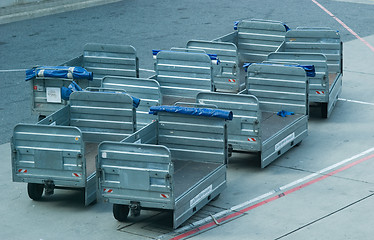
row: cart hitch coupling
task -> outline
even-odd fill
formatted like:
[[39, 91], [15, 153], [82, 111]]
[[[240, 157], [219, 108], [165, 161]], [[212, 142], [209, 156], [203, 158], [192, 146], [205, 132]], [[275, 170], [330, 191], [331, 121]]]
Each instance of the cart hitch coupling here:
[[140, 203], [138, 202], [131, 202], [129, 207], [130, 209], [130, 213], [132, 217], [136, 217], [140, 215], [140, 209], [141, 211]]
[[54, 194], [54, 190], [55, 186], [53, 180], [46, 180], [44, 181], [45, 195], [47, 195], [48, 196]]

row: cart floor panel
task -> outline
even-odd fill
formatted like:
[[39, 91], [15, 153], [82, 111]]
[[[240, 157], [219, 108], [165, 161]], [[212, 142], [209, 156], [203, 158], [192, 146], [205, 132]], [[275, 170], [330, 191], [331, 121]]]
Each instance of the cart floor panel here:
[[262, 141], [265, 141], [283, 129], [288, 125], [292, 123], [300, 118], [305, 115], [298, 114], [290, 115], [289, 115], [285, 117], [278, 116], [277, 113], [267, 112], [262, 112], [262, 118], [261, 127], [262, 131], [261, 133]]
[[181, 197], [180, 196], [192, 187], [198, 182], [204, 178], [209, 175], [223, 164], [215, 163], [197, 162], [191, 161], [173, 160], [174, 168], [174, 176], [175, 190], [174, 188], [175, 198]]

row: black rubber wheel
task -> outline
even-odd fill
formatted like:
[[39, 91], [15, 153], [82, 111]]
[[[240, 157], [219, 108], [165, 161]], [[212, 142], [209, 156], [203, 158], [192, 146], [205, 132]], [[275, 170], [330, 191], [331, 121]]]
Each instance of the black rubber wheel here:
[[38, 122], [44, 119], [45, 118], [47, 117], [44, 115], [39, 115], [38, 118]]
[[233, 148], [231, 144], [229, 144], [228, 147], [228, 157], [231, 157], [232, 156]]
[[321, 114], [322, 118], [327, 118], [328, 116], [328, 103], [321, 103]]
[[122, 222], [126, 221], [129, 213], [129, 206], [127, 205], [117, 204], [113, 204], [113, 215], [115, 219], [121, 222]]
[[28, 196], [32, 199], [35, 200], [40, 200], [42, 196], [44, 188], [44, 186], [43, 184], [29, 183], [28, 184], [27, 188], [28, 192]]
[[216, 201], [220, 196], [220, 194], [217, 195], [217, 196], [212, 199], [212, 201]]

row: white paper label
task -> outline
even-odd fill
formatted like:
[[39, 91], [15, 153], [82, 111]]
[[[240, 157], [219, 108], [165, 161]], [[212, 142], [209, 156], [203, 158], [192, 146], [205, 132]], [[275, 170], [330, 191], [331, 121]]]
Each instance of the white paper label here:
[[46, 91], [47, 102], [56, 103], [61, 103], [61, 92], [60, 88], [56, 88], [48, 87], [47, 86]]
[[190, 201], [190, 207], [192, 207], [198, 203], [203, 199], [209, 195], [212, 191], [212, 185], [209, 186], [205, 189], [202, 191], [192, 199]]
[[278, 151], [286, 145], [295, 139], [295, 134], [293, 131], [293, 133], [289, 135], [285, 138], [279, 142], [275, 145], [275, 151]]
[[107, 158], [107, 153], [105, 152], [102, 153], [102, 158]]

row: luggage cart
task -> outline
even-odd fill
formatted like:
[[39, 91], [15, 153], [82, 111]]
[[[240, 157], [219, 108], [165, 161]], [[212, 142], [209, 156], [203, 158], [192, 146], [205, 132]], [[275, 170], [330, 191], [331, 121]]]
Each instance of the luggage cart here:
[[120, 221], [125, 221], [130, 211], [133, 216], [138, 216], [141, 209], [151, 209], [173, 211], [173, 225], [175, 229], [205, 205], [220, 194], [226, 186], [227, 138], [226, 120], [232, 119], [232, 112], [215, 109], [208, 109], [171, 106], [151, 107], [151, 111], [157, 114], [158, 119], [120, 142], [104, 142], [100, 144], [98, 156], [99, 190], [103, 198], [113, 204], [113, 213], [115, 218]]
[[32, 104], [31, 108], [33, 113], [38, 115], [38, 121], [39, 121], [68, 104], [67, 98], [65, 100], [61, 91], [63, 88], [67, 88], [71, 85], [75, 83], [79, 85], [88, 85], [88, 82], [93, 79], [92, 74], [84, 69], [77, 67], [46, 66], [40, 66], [26, 71], [26, 81], [30, 82], [30, 87], [32, 94]]
[[[301, 67], [288, 66], [279, 64], [271, 64], [253, 63], [248, 68], [248, 78], [247, 93], [239, 94], [217, 93], [199, 93], [196, 101], [199, 103], [216, 105], [218, 108], [233, 111], [234, 115], [234, 120], [228, 123], [228, 143], [234, 151], [259, 152], [261, 160], [261, 168], [265, 167], [293, 147], [301, 142], [307, 136], [308, 122], [308, 82], [305, 70]], [[285, 117], [277, 116], [279, 114], [288, 112], [293, 114]]]
[[[310, 78], [310, 86], [309, 99], [311, 103], [318, 103], [321, 108], [321, 114], [323, 118], [328, 118], [330, 115], [335, 105], [342, 90], [343, 62], [343, 45], [338, 31], [335, 31], [329, 28], [308, 28], [298, 27], [297, 29], [289, 31], [286, 34], [285, 41], [275, 54], [270, 54], [268, 59], [274, 61], [296, 61], [301, 63], [315, 64], [317, 72], [317, 76], [313, 78]], [[316, 54], [323, 55], [317, 58]], [[327, 64], [327, 72], [325, 69]]]
[[94, 76], [94, 80], [88, 84], [90, 85], [82, 85], [82, 88], [91, 87], [100, 87], [101, 81], [104, 76], [116, 76], [135, 77], [139, 77], [139, 60], [135, 49], [133, 46], [129, 45], [101, 44], [93, 43], [89, 43], [84, 46], [83, 54], [64, 63], [63, 66], [78, 66], [83, 67], [89, 71], [93, 72]]
[[215, 39], [212, 41], [225, 42], [229, 42], [234, 44], [237, 46], [240, 66], [247, 62], [252, 63], [265, 61], [269, 53], [277, 51], [278, 49], [284, 41], [286, 33], [289, 29], [287, 25], [279, 21], [255, 19], [243, 20], [235, 22], [234, 29], [236, 31]]
[[127, 77], [121, 77], [109, 76], [103, 78], [101, 88], [110, 89], [120, 89], [132, 96], [133, 96], [141, 100], [136, 112], [137, 130], [145, 126], [150, 123], [155, 119], [156, 119], [154, 115], [149, 114], [149, 107], [154, 106], [162, 105], [162, 97], [159, 83], [152, 79], [135, 78]]
[[129, 135], [135, 131], [135, 111], [132, 97], [126, 94], [119, 94], [99, 92], [89, 92], [73, 92], [70, 97], [70, 102], [67, 106], [48, 116], [36, 124], [18, 124], [14, 129], [11, 145], [12, 157], [12, 176], [14, 182], [28, 182], [28, 196], [34, 200], [39, 200], [42, 196], [44, 189], [46, 195], [53, 194], [55, 188], [62, 188], [83, 189], [85, 193], [85, 206], [96, 200], [97, 179], [96, 174], [95, 157], [97, 153], [97, 147], [100, 142], [106, 140], [118, 141]]

